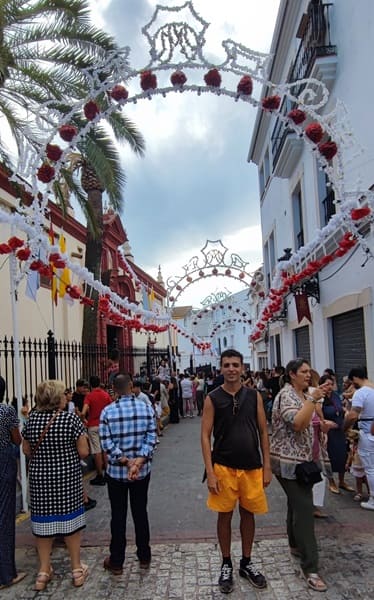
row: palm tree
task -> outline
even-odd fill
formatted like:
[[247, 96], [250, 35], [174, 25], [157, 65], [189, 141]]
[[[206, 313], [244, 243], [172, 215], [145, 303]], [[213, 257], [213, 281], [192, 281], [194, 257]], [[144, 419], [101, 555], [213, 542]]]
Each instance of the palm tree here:
[[[33, 118], [38, 114], [41, 103], [53, 100], [57, 108], [63, 113], [68, 111], [75, 100], [83, 99], [87, 93], [87, 83], [83, 70], [93, 66], [107, 57], [109, 51], [119, 51], [118, 46], [111, 36], [91, 25], [88, 0], [0, 0], [0, 115], [6, 122], [19, 152], [25, 140], [39, 150], [38, 132], [33, 125]], [[66, 187], [77, 197], [86, 215], [88, 227], [86, 257], [86, 265], [96, 278], [100, 279], [102, 223], [102, 194], [105, 188], [110, 203], [116, 211], [122, 208], [122, 188], [125, 182], [125, 176], [115, 143], [102, 126], [97, 126], [77, 145], [81, 155], [75, 165], [81, 169], [81, 182], [74, 176], [74, 169], [65, 168], [60, 171]], [[121, 113], [114, 111], [108, 119], [116, 140], [128, 143], [137, 154], [142, 155], [144, 151], [144, 140], [133, 124]], [[97, 321], [96, 311], [85, 308], [83, 342], [96, 343]], [[0, 159], [11, 168], [12, 159], [4, 140], [0, 134]], [[65, 210], [67, 197], [57, 183], [54, 187], [57, 200]], [[98, 100], [103, 110], [108, 106], [109, 99], [103, 96]], [[75, 115], [75, 121], [78, 126], [83, 125], [83, 115]]]

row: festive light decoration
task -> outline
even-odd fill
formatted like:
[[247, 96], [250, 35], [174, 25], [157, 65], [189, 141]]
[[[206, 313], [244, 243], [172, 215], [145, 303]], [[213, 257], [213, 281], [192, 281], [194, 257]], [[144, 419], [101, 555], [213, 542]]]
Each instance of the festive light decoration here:
[[[253, 51], [230, 39], [221, 42], [227, 57], [219, 64], [212, 64], [204, 57], [205, 33], [209, 24], [198, 15], [191, 2], [187, 1], [182, 6], [174, 7], [157, 6], [152, 19], [142, 30], [150, 45], [150, 63], [140, 70], [134, 69], [129, 62], [130, 49], [112, 53], [95, 69], [85, 72], [90, 88], [88, 97], [74, 103], [67, 114], [58, 113], [53, 101], [42, 104], [35, 129], [38, 133], [32, 146], [21, 148], [12, 180], [23, 185], [30, 181], [28, 189], [34, 201], [30, 207], [19, 207], [19, 212], [12, 214], [0, 209], [0, 221], [26, 233], [30, 256], [22, 260], [22, 267], [16, 275], [16, 284], [36, 265], [45, 271], [50, 265], [39, 265], [37, 257], [40, 248], [49, 249], [48, 241], [43, 229], [46, 209], [53, 184], [59, 178], [62, 165], [71, 149], [100, 119], [105, 119], [128, 103], [135, 103], [139, 100], [177, 92], [213, 93], [246, 102], [269, 111], [277, 111], [276, 116], [314, 148], [318, 144], [316, 155], [335, 193], [335, 202], [340, 205], [339, 214], [334, 216], [325, 227], [316, 234], [316, 238], [293, 255], [290, 260], [278, 265], [272, 284], [276, 294], [264, 301], [265, 306], [262, 314], [266, 316], [281, 306], [283, 298], [293, 284], [321, 268], [348, 252], [354, 245], [359, 244], [366, 255], [371, 257], [371, 250], [355, 225], [366, 219], [371, 219], [374, 206], [374, 196], [371, 190], [346, 190], [345, 169], [345, 156], [348, 151], [358, 156], [362, 153], [351, 130], [345, 107], [338, 100], [333, 110], [324, 115], [317, 112], [327, 104], [329, 95], [327, 88], [319, 81], [312, 78], [286, 83], [274, 84], [266, 78], [271, 56]], [[86, 270], [71, 262], [67, 256], [61, 256], [62, 263], [78, 275], [80, 279], [103, 295], [108, 294], [115, 315], [124, 310], [132, 311], [137, 309], [98, 281]], [[324, 256], [315, 264], [314, 251], [340, 228], [347, 230], [334, 252]], [[168, 296], [175, 301], [183, 290], [186, 275], [190, 276], [197, 270], [190, 264], [184, 276], [173, 278], [168, 285], [168, 292], [175, 289], [179, 293]], [[179, 20], [157, 24], [158, 17], [178, 13], [183, 10], [189, 14], [196, 27]], [[252, 80], [272, 90], [273, 95], [258, 101], [252, 94]], [[211, 276], [211, 270], [216, 268], [219, 275], [227, 275], [214, 261], [204, 265], [195, 265], [200, 277]], [[121, 83], [140, 78], [141, 91], [130, 95]], [[248, 286], [245, 268], [233, 259], [233, 264], [225, 265], [236, 278], [236, 272], [245, 274], [242, 280]], [[240, 77], [239, 84], [228, 90], [222, 82], [226, 73]], [[151, 311], [142, 311], [142, 319], [170, 320], [169, 315], [158, 315]], [[278, 109], [285, 98], [297, 107], [285, 115]], [[71, 122], [74, 117], [83, 113], [87, 120], [79, 131]], [[101, 111], [97, 100], [103, 93], [114, 99]], [[172, 71], [176, 77], [165, 85], [161, 82], [163, 71]], [[197, 70], [204, 70], [206, 86], [191, 76]], [[7, 243], [1, 243], [0, 253], [9, 254], [14, 251]], [[57, 132], [67, 146], [61, 148], [56, 143]], [[302, 125], [307, 117], [314, 121], [303, 129]], [[261, 317], [259, 330], [264, 330]], [[321, 143], [324, 136], [328, 140], [335, 140]]]

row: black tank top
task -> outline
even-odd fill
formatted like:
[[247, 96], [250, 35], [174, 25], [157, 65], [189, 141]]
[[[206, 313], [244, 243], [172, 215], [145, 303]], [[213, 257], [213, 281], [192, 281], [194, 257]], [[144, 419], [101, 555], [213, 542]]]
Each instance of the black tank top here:
[[213, 430], [214, 439], [213, 450], [213, 462], [233, 468], [248, 470], [260, 468], [262, 463], [259, 447], [259, 436], [257, 420], [257, 391], [243, 386], [235, 396], [238, 401], [238, 409], [234, 416], [233, 409], [234, 397], [219, 386], [209, 394], [215, 411]]

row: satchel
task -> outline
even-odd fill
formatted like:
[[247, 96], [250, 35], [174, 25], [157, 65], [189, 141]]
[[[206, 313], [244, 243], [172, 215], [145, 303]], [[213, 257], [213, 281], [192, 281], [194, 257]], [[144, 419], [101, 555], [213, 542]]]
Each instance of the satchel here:
[[321, 481], [322, 481], [321, 470], [317, 463], [313, 461], [305, 461], [298, 464], [295, 469], [296, 480], [303, 485], [309, 485], [311, 486]]

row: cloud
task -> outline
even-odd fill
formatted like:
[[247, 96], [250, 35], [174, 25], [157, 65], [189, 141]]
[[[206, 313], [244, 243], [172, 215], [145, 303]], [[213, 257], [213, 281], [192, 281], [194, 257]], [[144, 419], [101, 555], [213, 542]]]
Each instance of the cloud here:
[[[137, 263], [156, 276], [158, 263], [162, 265], [163, 272], [173, 274], [173, 266], [182, 265], [184, 258], [193, 255], [191, 248], [200, 249], [207, 239], [229, 239], [232, 250], [261, 262], [261, 238], [253, 232], [260, 231], [257, 169], [246, 162], [256, 112], [249, 104], [207, 94], [200, 96], [188, 92], [169, 94], [165, 99], [158, 96], [126, 107], [126, 114], [138, 127], [146, 139], [146, 155], [144, 159], [136, 158], [129, 148], [121, 147], [120, 152], [127, 175], [127, 184], [124, 191], [125, 205], [123, 219]], [[241, 0], [230, 0], [230, 4], [209, 0], [194, 0], [193, 4], [202, 17], [211, 24], [207, 30], [205, 53], [215, 65], [224, 59], [221, 40], [230, 38], [257, 51], [266, 52], [270, 46], [279, 0], [264, 0], [260, 3]], [[100, 25], [115, 36], [120, 46], [131, 46], [130, 63], [135, 68], [143, 68], [150, 59], [147, 41], [141, 33], [141, 27], [148, 23], [159, 0], [92, 0], [95, 18]], [[165, 0], [162, 5], [177, 6], [183, 4], [182, 0]], [[138, 89], [139, 83], [134, 80], [130, 85]], [[202, 77], [202, 71], [196, 71], [195, 77]], [[256, 248], [252, 248], [252, 241], [256, 239]]]

